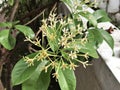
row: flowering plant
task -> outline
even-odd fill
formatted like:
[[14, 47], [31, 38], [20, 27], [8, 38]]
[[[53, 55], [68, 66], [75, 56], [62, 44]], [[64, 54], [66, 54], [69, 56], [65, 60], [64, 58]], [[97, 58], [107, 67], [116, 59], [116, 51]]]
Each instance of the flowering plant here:
[[[54, 70], [54, 73], [52, 73], [53, 77], [55, 77], [58, 82], [60, 86], [61, 90], [75, 90], [76, 86], [76, 80], [74, 72], [75, 68], [79, 66], [81, 63], [86, 69], [86, 66], [90, 65], [89, 63], [89, 59], [94, 58], [98, 58], [97, 49], [104, 39], [112, 49], [113, 47], [113, 40], [111, 36], [105, 31], [102, 29], [97, 28], [97, 23], [101, 21], [107, 21], [109, 20], [107, 16], [104, 11], [100, 10], [97, 11], [93, 13], [91, 13], [85, 10], [83, 6], [83, 2], [78, 0], [74, 0], [76, 1], [74, 2], [71, 0], [61, 0], [66, 4], [67, 4], [70, 9], [71, 13], [70, 15], [63, 17], [61, 17], [58, 15], [53, 11], [50, 12], [49, 17], [42, 20], [42, 24], [34, 40], [33, 40], [28, 37], [26, 37], [26, 41], [28, 41], [35, 45], [35, 46], [39, 47], [39, 51], [34, 49], [35, 53], [33, 53], [27, 56], [24, 56], [15, 66], [12, 72], [12, 81], [13, 85], [17, 85], [22, 83], [22, 86], [23, 90], [38, 90], [38, 88], [42, 88], [42, 90], [47, 90], [50, 82], [50, 75], [52, 70]], [[89, 24], [89, 26], [84, 26], [85, 22], [84, 22], [83, 18], [87, 18], [86, 19]], [[41, 34], [41, 37], [38, 37], [38, 34]], [[32, 86], [27, 87], [29, 86], [27, 85], [32, 84]]]

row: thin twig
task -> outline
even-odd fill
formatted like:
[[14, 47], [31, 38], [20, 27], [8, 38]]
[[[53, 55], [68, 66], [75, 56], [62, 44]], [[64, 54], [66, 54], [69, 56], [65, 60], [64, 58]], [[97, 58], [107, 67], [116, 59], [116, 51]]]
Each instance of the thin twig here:
[[9, 22], [10, 20], [10, 22], [13, 21], [13, 20], [15, 16], [15, 14], [18, 8], [19, 4], [19, 0], [16, 0], [15, 3], [14, 8], [13, 6], [12, 12], [10, 16]]
[[36, 8], [38, 9], [33, 10], [25, 15], [25, 16], [22, 17], [20, 21], [23, 22], [24, 19], [28, 17], [31, 17], [36, 15], [40, 12], [47, 8], [49, 8], [53, 7], [54, 4], [60, 1], [58, 0], [56, 0], [56, 1], [50, 4], [46, 5], [42, 7]]
[[44, 10], [41, 12], [31, 20], [29, 21], [25, 24], [23, 25], [27, 25], [31, 23], [43, 14], [45, 10]]
[[43, 30], [39, 29], [36, 34], [35, 37], [36, 39], [40, 33], [40, 32]]
[[106, 11], [108, 14], [108, 6], [110, 1], [108, 0], [106, 0]]

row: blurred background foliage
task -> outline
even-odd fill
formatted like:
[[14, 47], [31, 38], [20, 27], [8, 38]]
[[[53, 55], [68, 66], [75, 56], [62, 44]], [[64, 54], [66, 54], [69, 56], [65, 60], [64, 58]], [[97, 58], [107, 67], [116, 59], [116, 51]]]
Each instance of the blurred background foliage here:
[[[54, 5], [58, 6], [58, 2], [59, 3], [61, 2], [58, 0], [2, 0], [0, 4], [0, 17], [2, 16], [2, 19], [0, 18], [0, 22], [8, 22], [19, 21], [19, 24], [26, 25], [30, 26], [33, 30], [36, 33], [39, 29], [40, 24], [43, 17], [43, 15], [40, 15], [42, 11], [43, 12], [44, 10], [44, 18], [47, 17], [48, 17], [49, 13], [54, 6]], [[7, 89], [5, 90], [21, 90], [21, 86], [17, 86], [12, 88], [11, 83], [11, 72], [13, 67], [18, 60], [23, 56], [28, 54], [29, 52], [29, 44], [26, 42], [24, 42], [24, 35], [20, 33], [16, 37], [17, 39], [15, 48], [13, 50], [9, 51], [9, 60], [7, 60], [3, 66], [3, 70], [2, 68], [0, 71], [2, 70], [1, 77], [1, 81], [3, 82], [3, 86]], [[54, 79], [51, 82], [50, 87], [49, 85], [49, 90], [56, 90], [55, 87], [58, 90], [59, 86]], [[2, 51], [4, 50], [2, 46], [0, 46], [0, 57], [2, 57], [3, 56]], [[30, 22], [33, 18], [34, 20], [31, 22]], [[2, 30], [1, 27], [0, 30]], [[1, 90], [2, 90], [2, 88], [0, 89]], [[1, 88], [1, 84], [0, 86]], [[31, 23], [28, 23], [29, 22]]]
[[[43, 14], [40, 13], [44, 12], [44, 18], [47, 18], [50, 12], [56, 4], [57, 11], [56, 9], [56, 12], [60, 14], [62, 11], [62, 14], [63, 16], [70, 12], [63, 7], [63, 5], [61, 8], [61, 1], [59, 0], [2, 0], [2, 3], [0, 5], [0, 15], [3, 15], [4, 20], [0, 20], [0, 22], [7, 21], [5, 22], [10, 22], [19, 21], [19, 24], [26, 25], [30, 26], [36, 34], [37, 30], [38, 31], [41, 24], [41, 21], [43, 17]], [[20, 33], [16, 36], [17, 40], [17, 41], [16, 45], [14, 49], [10, 51], [7, 51], [5, 49], [6, 52], [2, 54], [1, 54], [4, 50], [2, 46], [0, 46], [0, 58], [1, 57], [7, 52], [9, 53], [8, 55], [3, 58], [9, 57], [6, 59], [8, 59], [3, 66], [2, 74], [1, 77], [3, 84], [6, 89], [7, 90], [21, 90], [21, 86], [14, 87], [14, 89], [12, 88], [11, 83], [11, 72], [13, 68], [13, 67], [18, 60], [24, 56], [28, 54], [29, 54], [30, 47], [31, 45], [27, 43], [29, 42], [24, 42], [24, 35]], [[53, 80], [55, 79], [51, 78], [52, 79], [49, 88], [49, 90], [60, 90], [58, 84]], [[36, 47], [32, 46], [35, 48], [38, 48]], [[40, 37], [42, 36], [40, 35], [39, 35]], [[88, 0], [84, 0], [86, 1]], [[0, 90], [2, 90], [1, 88]]]

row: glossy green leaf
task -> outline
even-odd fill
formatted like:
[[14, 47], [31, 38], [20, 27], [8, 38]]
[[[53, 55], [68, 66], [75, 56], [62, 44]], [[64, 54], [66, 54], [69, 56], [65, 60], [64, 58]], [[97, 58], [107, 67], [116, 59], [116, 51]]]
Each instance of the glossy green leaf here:
[[61, 33], [61, 31], [57, 30], [59, 31], [55, 31], [55, 29], [53, 28], [48, 27], [47, 30], [47, 36], [48, 42], [52, 50], [54, 51], [58, 50], [59, 46], [59, 43], [58, 45], [60, 37]]
[[30, 27], [22, 25], [16, 25], [15, 28], [21, 32], [26, 36], [32, 39], [33, 39], [35, 35], [33, 31]]
[[61, 90], [76, 90], [76, 78], [73, 70], [68, 69], [70, 68], [64, 70], [60, 68], [59, 68], [58, 72], [59, 78], [58, 76], [58, 80]]
[[6, 29], [8, 30], [4, 30], [0, 31], [0, 44], [2, 44], [6, 49], [10, 50], [14, 48], [16, 41], [15, 37], [14, 39], [13, 37], [10, 33], [10, 30]]
[[98, 58], [98, 54], [97, 54], [95, 46], [94, 47], [93, 43], [89, 42], [84, 43], [86, 44], [81, 44], [81, 42], [80, 41], [76, 41], [70, 44], [70, 48], [73, 48], [73, 50], [75, 46], [79, 51], [79, 52], [86, 53], [90, 56], [96, 58]]
[[99, 22], [103, 22], [110, 21], [110, 18], [109, 18], [107, 13], [103, 10], [96, 10], [93, 14], [98, 21]]
[[89, 42], [85, 44], [80, 50], [80, 52], [85, 53], [86, 53], [90, 56], [94, 58], [98, 58], [99, 57], [95, 47], [90, 43]]
[[90, 44], [91, 44], [96, 47], [96, 43], [94, 33], [89, 30], [88, 29], [88, 33], [87, 38]]
[[68, 54], [63, 50], [61, 50], [61, 52], [62, 56], [66, 59], [68, 59], [69, 55], [70, 54]]
[[95, 27], [97, 27], [97, 21], [95, 17], [89, 12], [80, 12], [79, 14], [84, 17]]
[[111, 48], [112, 50], [114, 47], [114, 41], [112, 37], [109, 33], [104, 30], [100, 29], [99, 31], [103, 37], [104, 39], [108, 44]]
[[36, 90], [48, 90], [49, 85], [50, 83], [50, 79], [51, 69], [50, 67], [46, 73], [44, 72], [46, 71], [42, 71], [37, 81], [37, 85], [39, 89]]
[[99, 30], [94, 29], [92, 30], [88, 30], [90, 34], [91, 32], [94, 36], [93, 41], [94, 39], [93, 43], [94, 41], [97, 47], [101, 44], [102, 44], [103, 40], [103, 37], [99, 31]]
[[12, 27], [12, 23], [8, 22], [0, 22], [0, 27], [7, 27], [11, 28]]
[[9, 42], [11, 46], [11, 50], [12, 49], [15, 47], [16, 42], [16, 38], [14, 38], [10, 33], [9, 35]]
[[[11, 74], [12, 80], [12, 85], [17, 85], [22, 83], [31, 77], [31, 76], [35, 71], [39, 63], [40, 62], [37, 62], [33, 65], [35, 66], [28, 66], [28, 64], [23, 60], [25, 59], [21, 59], [21, 60], [17, 62], [12, 71], [12, 76]], [[32, 58], [38, 53], [33, 53], [27, 56], [30, 58]]]
[[42, 71], [43, 67], [49, 62], [47, 60], [43, 60], [45, 61], [41, 62], [35, 71], [29, 79], [22, 84], [22, 90], [48, 90], [48, 88], [50, 81], [50, 75], [51, 69], [47, 69], [49, 70], [45, 73], [45, 71]]

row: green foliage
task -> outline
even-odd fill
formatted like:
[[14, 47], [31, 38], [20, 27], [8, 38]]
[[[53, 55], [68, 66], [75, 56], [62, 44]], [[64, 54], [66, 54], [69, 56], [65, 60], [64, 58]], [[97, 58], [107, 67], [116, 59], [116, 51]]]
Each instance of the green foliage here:
[[22, 25], [15, 25], [15, 28], [24, 34], [25, 36], [30, 38], [30, 39], [34, 38], [34, 33], [30, 27]]
[[0, 44], [4, 46], [6, 49], [10, 50], [14, 48], [16, 41], [16, 39], [10, 34], [10, 30], [8, 29], [6, 30], [4, 30], [0, 31]]
[[82, 12], [84, 11], [80, 12], [80, 15], [84, 17], [95, 27], [97, 27], [97, 19], [93, 16], [94, 15], [89, 12]]
[[[0, 42], [4, 47], [8, 49], [13, 49], [9, 46], [12, 45], [16, 45], [12, 42], [10, 43], [11, 39], [7, 36], [11, 33], [7, 31], [15, 30], [12, 28], [14, 28], [23, 33], [26, 37], [26, 41], [29, 41], [36, 46], [40, 48], [39, 50], [35, 50], [36, 52], [22, 58], [15, 66], [12, 72], [12, 84], [15, 85], [22, 84], [22, 90], [47, 90], [49, 86], [50, 80], [50, 76], [51, 74], [57, 79], [61, 89], [62, 90], [75, 90], [76, 88], [76, 78], [74, 72], [75, 68], [78, 67], [78, 64], [82, 64], [85, 68], [89, 65], [89, 58], [98, 58], [97, 49], [103, 41], [104, 39], [113, 50], [114, 42], [111, 36], [105, 31], [97, 28], [97, 24], [102, 21], [109, 21], [109, 19], [104, 11], [100, 10], [95, 11], [97, 12], [91, 13], [87, 11], [82, 7], [84, 3], [78, 0], [72, 1], [74, 0], [60, 0], [65, 3], [71, 12], [71, 16], [66, 16], [62, 18], [59, 18], [59, 15], [56, 14], [54, 10], [50, 12], [48, 18], [42, 20], [39, 32], [38, 34], [42, 35], [41, 38], [36, 36], [34, 40], [32, 40], [34, 37], [34, 33], [30, 27], [22, 25], [15, 25], [7, 23], [1, 23], [0, 26], [3, 27], [9, 27], [9, 30], [5, 30], [1, 31], [0, 35]], [[90, 26], [85, 27], [84, 24], [83, 18], [85, 18], [90, 25]], [[3, 35], [4, 31], [8, 35], [6, 36]], [[1, 41], [6, 40], [7, 44]], [[52, 74], [52, 69], [56, 71]], [[9, 39], [10, 41], [7, 40]]]
[[71, 8], [73, 7], [73, 0], [59, 0], [63, 2]]
[[87, 43], [81, 48], [80, 52], [85, 53], [90, 56], [94, 58], [98, 58], [99, 57], [97, 53], [96, 49], [93, 45], [88, 42], [89, 43]]
[[101, 45], [103, 41], [103, 37], [99, 31], [95, 29], [91, 29], [93, 30], [88, 30], [90, 34], [91, 32], [93, 36], [94, 34], [93, 38], [94, 37], [93, 39], [95, 44], [96, 44], [97, 47], [99, 47], [100, 43]]
[[[28, 63], [25, 63], [24, 59], [21, 59], [15, 66], [12, 72], [12, 85], [17, 85], [22, 83], [31, 77], [31, 76], [35, 71], [39, 63], [38, 62], [34, 64], [35, 65], [30, 67], [26, 64]], [[38, 53], [34, 53], [27, 56], [30, 58], [36, 57], [34, 56]]]
[[112, 37], [113, 36], [108, 35], [110, 34], [104, 30], [100, 29], [101, 30], [98, 30], [101, 34], [104, 39], [111, 48], [112, 50], [114, 47], [114, 41]]
[[4, 30], [4, 29], [0, 31], [0, 44], [4, 46], [6, 49], [11, 50], [15, 47], [16, 42], [16, 38], [14, 38], [12, 32], [16, 29], [23, 33], [26, 37], [28, 37], [32, 39], [34, 38], [34, 33], [30, 27], [22, 25], [17, 25], [16, 26], [17, 22], [1, 22], [0, 25], [0, 27], [5, 28], [9, 28], [7, 29]]
[[13, 6], [12, 5], [14, 4], [14, 0], [8, 0], [9, 5]]
[[52, 50], [54, 51], [58, 50], [59, 46], [58, 43], [60, 42], [58, 41], [60, 37], [60, 32], [62, 31], [57, 31], [53, 28], [49, 28], [48, 26], [47, 33], [48, 38], [47, 36], [48, 39], [48, 42]]
[[0, 22], [0, 27], [6, 27], [11, 28], [12, 27], [12, 23], [8, 22]]
[[102, 22], [111, 21], [107, 14], [104, 10], [96, 10], [93, 14], [95, 18], [96, 18], [98, 22]]
[[[98, 55], [96, 51], [95, 45], [94, 45], [90, 42], [84, 43], [86, 44], [81, 44], [81, 42], [77, 41], [75, 42], [74, 42], [70, 44], [70, 48], [74, 48], [75, 47], [74, 44], [77, 46], [78, 51], [83, 52], [81, 53], [86, 53], [90, 56], [95, 57], [93, 58], [98, 58]], [[94, 42], [95, 42], [95, 41], [94, 40]]]
[[76, 78], [73, 70], [68, 69], [62, 70], [64, 69], [59, 69], [58, 71], [59, 77], [58, 75], [58, 80], [61, 90], [76, 90]]
[[42, 69], [48, 62], [49, 61], [44, 61], [40, 63], [35, 71], [28, 80], [25, 81], [22, 85], [22, 90], [48, 90], [48, 88], [50, 81], [50, 75], [51, 69], [48, 70], [48, 72], [45, 72], [39, 69]]

